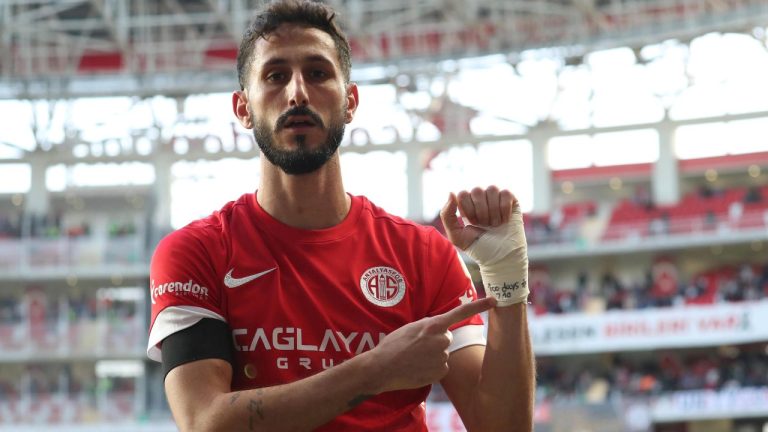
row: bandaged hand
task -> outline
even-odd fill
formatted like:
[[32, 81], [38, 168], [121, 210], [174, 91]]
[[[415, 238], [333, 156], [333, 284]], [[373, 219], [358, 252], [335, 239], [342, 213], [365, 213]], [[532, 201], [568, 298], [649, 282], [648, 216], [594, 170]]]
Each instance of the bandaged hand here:
[[[491, 186], [484, 190], [477, 187], [470, 192], [462, 192], [455, 196], [451, 194], [441, 213], [441, 218], [446, 230], [446, 234], [453, 244], [465, 251], [479, 266], [486, 293], [496, 298], [498, 308], [526, 301], [529, 294], [528, 279], [528, 262], [527, 247], [521, 211], [517, 201], [511, 192]], [[456, 215], [456, 209], [468, 224], [462, 223]]]

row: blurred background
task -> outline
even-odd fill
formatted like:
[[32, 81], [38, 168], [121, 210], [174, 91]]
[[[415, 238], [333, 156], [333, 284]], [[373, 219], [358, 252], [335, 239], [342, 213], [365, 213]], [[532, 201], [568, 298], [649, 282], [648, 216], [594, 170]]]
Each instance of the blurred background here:
[[[536, 431], [768, 432], [768, 125], [768, 4], [761, 0], [332, 0], [354, 49], [352, 79], [360, 85], [361, 106], [343, 141], [342, 154], [345, 186], [353, 194], [363, 194], [391, 212], [442, 229], [435, 217], [450, 191], [493, 184], [515, 191], [524, 209], [531, 264], [531, 329], [538, 366]], [[158, 365], [146, 359], [149, 298], [148, 261], [161, 236], [258, 187], [258, 153], [251, 134], [235, 124], [230, 107], [230, 93], [237, 88], [234, 61], [241, 32], [260, 0], [0, 0], [0, 431], [174, 431]], [[463, 431], [462, 425], [438, 385], [428, 401], [430, 431]]]

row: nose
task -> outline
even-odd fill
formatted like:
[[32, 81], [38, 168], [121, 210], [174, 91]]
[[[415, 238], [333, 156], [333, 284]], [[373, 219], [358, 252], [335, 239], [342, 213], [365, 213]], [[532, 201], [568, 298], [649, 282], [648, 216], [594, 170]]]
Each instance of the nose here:
[[309, 104], [308, 98], [308, 94], [304, 77], [299, 73], [294, 74], [289, 84], [287, 89], [290, 100], [289, 103], [291, 107], [296, 106], [305, 106]]

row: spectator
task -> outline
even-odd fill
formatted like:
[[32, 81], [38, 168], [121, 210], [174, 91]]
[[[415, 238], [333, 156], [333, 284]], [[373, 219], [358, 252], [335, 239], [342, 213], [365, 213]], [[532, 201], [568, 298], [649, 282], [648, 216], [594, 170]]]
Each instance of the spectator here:
[[0, 214], [0, 238], [19, 238], [21, 235], [21, 217], [19, 213], [13, 213], [11, 214]]
[[721, 189], [713, 187], [712, 185], [707, 183], [700, 186], [698, 192], [700, 198], [704, 199], [708, 199], [718, 197], [723, 195], [723, 191]]
[[667, 212], [663, 212], [658, 216], [652, 218], [649, 227], [649, 233], [653, 236], [668, 234], [669, 230], [669, 215]]
[[756, 186], [750, 186], [746, 192], [743, 200], [745, 204], [753, 204], [762, 202], [762, 196], [760, 188]]
[[743, 214], [743, 206], [742, 202], [738, 201], [734, 201], [730, 203], [728, 210], [728, 216], [731, 223], [735, 223], [739, 221]]
[[717, 217], [713, 210], [709, 209], [705, 212], [704, 219], [704, 226], [705, 230], [711, 230], [716, 228], [717, 226], [717, 221], [718, 223]]
[[652, 202], [650, 193], [647, 187], [641, 184], [636, 186], [633, 193], [632, 200], [637, 206], [642, 207], [647, 209], [652, 207]]
[[613, 274], [609, 273], [604, 273], [601, 284], [601, 291], [606, 299], [606, 309], [610, 310], [613, 309], [623, 309], [625, 298], [625, 290]]

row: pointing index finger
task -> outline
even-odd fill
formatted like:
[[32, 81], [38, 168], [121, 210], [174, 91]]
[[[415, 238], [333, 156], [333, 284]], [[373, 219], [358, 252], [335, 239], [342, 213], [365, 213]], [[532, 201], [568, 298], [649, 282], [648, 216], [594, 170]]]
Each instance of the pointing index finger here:
[[461, 305], [445, 313], [433, 317], [434, 322], [447, 330], [450, 326], [480, 313], [488, 310], [495, 306], [496, 302], [493, 297], [488, 297], [465, 304]]

